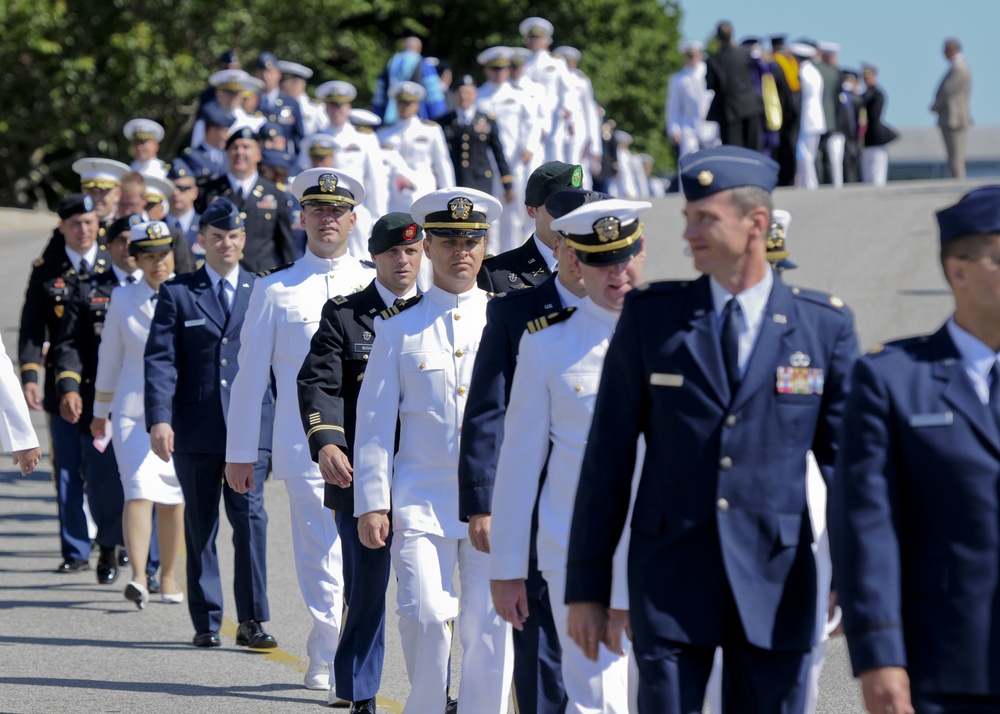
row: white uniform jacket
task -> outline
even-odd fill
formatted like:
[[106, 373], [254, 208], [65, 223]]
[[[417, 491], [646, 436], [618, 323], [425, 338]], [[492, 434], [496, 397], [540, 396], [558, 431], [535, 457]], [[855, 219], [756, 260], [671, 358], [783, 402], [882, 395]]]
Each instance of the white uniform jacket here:
[[419, 180], [415, 182], [415, 188], [400, 191], [395, 186], [390, 190], [389, 210], [408, 212], [414, 200], [437, 189], [455, 186], [455, 176], [443, 130], [437, 123], [413, 117], [398, 122], [380, 132], [379, 137], [382, 147], [397, 151]]
[[12, 362], [0, 340], [0, 443], [5, 451], [20, 451], [40, 446], [30, 420], [30, 415], [23, 395], [19, 377], [15, 374]]
[[95, 399], [93, 411], [95, 417], [106, 419], [111, 413], [141, 422], [145, 413], [144, 396], [144, 351], [155, 308], [151, 299], [154, 291], [145, 280], [116, 287], [102, 326], [95, 383]]
[[801, 88], [801, 105], [800, 132], [811, 134], [824, 134], [827, 130], [822, 103], [823, 89], [824, 85], [822, 76], [819, 71], [811, 62], [801, 62], [799, 66], [799, 76]]
[[[487, 293], [478, 288], [456, 295], [432, 285], [416, 304], [389, 318], [375, 320], [376, 338], [358, 400], [354, 470], [356, 515], [391, 509], [394, 530], [413, 530], [454, 539], [468, 538], [468, 528], [458, 517], [458, 461], [460, 432], [472, 371], [486, 319]], [[393, 455], [397, 416], [400, 425], [398, 451]]]
[[375, 276], [373, 270], [348, 254], [332, 260], [319, 257], [307, 248], [304, 256], [290, 265], [260, 277], [254, 283], [240, 336], [239, 369], [232, 386], [228, 417], [226, 461], [232, 463], [254, 463], [257, 459], [261, 403], [273, 371], [277, 389], [272, 454], [274, 478], [321, 478], [317, 464], [312, 460], [300, 417], [297, 393], [297, 376], [310, 346], [311, 338], [318, 328], [322, 309], [328, 299], [362, 290]]

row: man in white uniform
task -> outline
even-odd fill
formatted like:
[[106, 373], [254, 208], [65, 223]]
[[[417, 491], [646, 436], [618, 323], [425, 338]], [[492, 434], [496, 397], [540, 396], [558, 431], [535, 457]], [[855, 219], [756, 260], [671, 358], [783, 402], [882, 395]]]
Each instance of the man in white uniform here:
[[130, 142], [130, 152], [134, 158], [129, 167], [134, 171], [146, 175], [153, 175], [166, 178], [167, 172], [167, 165], [157, 157], [161, 142], [165, 134], [164, 128], [158, 123], [150, 119], [140, 118], [127, 121], [123, 129], [123, 133]]
[[668, 136], [677, 148], [678, 159], [710, 143], [719, 130], [714, 122], [708, 127], [705, 118], [715, 93], [706, 88], [706, 67], [702, 57], [703, 44], [698, 41], [688, 41], [680, 47], [686, 65], [671, 76], [668, 84], [666, 110], [666, 123]]
[[815, 47], [802, 43], [790, 43], [789, 48], [799, 65], [799, 78], [801, 89], [801, 108], [799, 134], [796, 150], [796, 172], [795, 185], [807, 189], [814, 190], [819, 187], [816, 169], [816, 159], [820, 138], [827, 130], [822, 101], [823, 97], [823, 78], [812, 62], [817, 53]]
[[[343, 604], [342, 560], [337, 528], [331, 512], [323, 507], [324, 480], [311, 456], [299, 416], [296, 380], [327, 299], [361, 290], [374, 278], [374, 270], [347, 253], [347, 236], [355, 221], [352, 209], [366, 198], [364, 189], [357, 179], [341, 171], [319, 167], [298, 174], [290, 190], [302, 205], [301, 223], [308, 237], [304, 257], [262, 275], [254, 285], [241, 334], [238, 372], [233, 384], [228, 416], [226, 481], [240, 494], [254, 487], [253, 463], [256, 459], [261, 400], [274, 373], [278, 395], [275, 405], [273, 475], [286, 484], [291, 512], [292, 542], [300, 588], [314, 622], [307, 645], [310, 663], [306, 683], [330, 673], [337, 648]], [[329, 681], [331, 702], [335, 704], [334, 681]]]
[[[370, 548], [385, 547], [389, 531], [388, 513], [392, 509], [392, 562], [396, 574], [399, 626], [411, 690], [403, 714], [436, 714], [445, 710], [452, 634], [450, 622], [457, 617], [463, 652], [458, 710], [480, 714], [506, 714], [513, 663], [510, 628], [496, 613], [489, 594], [489, 556], [476, 550], [469, 539], [468, 526], [459, 520], [457, 472], [461, 426], [473, 367], [486, 317], [487, 294], [475, 285], [485, 252], [485, 234], [502, 209], [496, 198], [472, 188], [436, 190], [413, 203], [412, 216], [425, 229], [425, 252], [433, 267], [434, 283], [423, 295], [387, 309], [375, 323], [376, 339], [358, 400], [354, 471], [356, 512], [361, 543]], [[459, 571], [461, 602], [452, 582], [456, 566]], [[392, 454], [399, 417], [398, 449]]]
[[[365, 197], [354, 210], [355, 220], [349, 239], [348, 250], [351, 255], [362, 260], [368, 258], [367, 243], [373, 223], [387, 212], [387, 181], [377, 137], [369, 127], [358, 128], [349, 121], [353, 101], [357, 95], [356, 87], [344, 81], [329, 81], [320, 85], [316, 92], [317, 98], [325, 103], [329, 126], [321, 132], [333, 138], [333, 160], [331, 166], [339, 171], [344, 171], [356, 178], [364, 185]], [[305, 169], [311, 164], [307, 152], [302, 152], [299, 157], [300, 165]], [[305, 141], [312, 145], [316, 142], [308, 137]]]
[[14, 465], [19, 466], [22, 476], [31, 473], [42, 457], [38, 440], [31, 423], [27, 405], [20, 385], [20, 381], [14, 371], [12, 361], [0, 341], [0, 443], [5, 451], [12, 453]]
[[282, 74], [279, 87], [281, 91], [285, 93], [298, 103], [302, 117], [304, 130], [306, 136], [322, 130], [329, 126], [329, 120], [323, 107], [318, 103], [312, 101], [306, 91], [306, 83], [313, 75], [313, 70], [299, 63], [284, 60], [280, 60], [275, 64]]
[[533, 54], [525, 64], [524, 74], [544, 87], [540, 98], [544, 107], [544, 121], [542, 128], [545, 151], [544, 161], [570, 161], [565, 156], [567, 124], [571, 119], [567, 102], [570, 84], [569, 70], [565, 61], [549, 52], [554, 28], [550, 22], [540, 17], [532, 17], [521, 21], [519, 29], [525, 45]]
[[601, 125], [591, 79], [577, 67], [581, 57], [581, 51], [571, 46], [562, 46], [554, 49], [553, 54], [566, 62], [568, 67], [568, 89], [566, 103], [568, 115], [567, 124], [566, 149], [567, 162], [584, 165], [585, 169], [582, 187], [588, 190], [592, 188], [592, 170], [594, 165], [600, 165], [603, 149], [600, 127]]
[[550, 600], [562, 650], [563, 679], [569, 700], [566, 711], [576, 714], [595, 711], [625, 714], [628, 710], [628, 644], [624, 634], [628, 606], [625, 564], [628, 537], [618, 545], [610, 615], [619, 647], [602, 649], [594, 662], [567, 636], [567, 608], [564, 602], [566, 560], [573, 506], [604, 358], [627, 292], [640, 284], [645, 256], [640, 215], [652, 204], [613, 199], [586, 204], [551, 223], [565, 236], [558, 249], [571, 251], [570, 260], [582, 275], [587, 297], [578, 305], [530, 322], [521, 343], [504, 429], [492, 505], [491, 554], [491, 589], [498, 613], [519, 629], [528, 613], [525, 580], [527, 573], [534, 498], [547, 467], [538, 505], [538, 563], [549, 589]]
[[414, 201], [422, 196], [438, 189], [455, 186], [455, 176], [443, 130], [436, 122], [421, 119], [418, 115], [420, 103], [427, 93], [419, 83], [406, 81], [393, 86], [388, 95], [396, 101], [399, 117], [397, 122], [379, 132], [379, 139], [383, 147], [397, 152], [412, 172], [409, 177], [397, 172], [390, 187], [389, 211], [409, 212]]

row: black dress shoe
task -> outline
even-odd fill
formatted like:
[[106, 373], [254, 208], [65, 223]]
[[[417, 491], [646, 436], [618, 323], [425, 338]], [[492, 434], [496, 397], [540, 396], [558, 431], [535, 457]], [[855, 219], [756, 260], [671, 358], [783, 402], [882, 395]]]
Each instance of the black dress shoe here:
[[123, 548], [119, 548], [117, 560], [119, 567], [127, 567], [130, 561], [127, 552]]
[[195, 635], [192, 642], [195, 647], [200, 647], [204, 648], [217, 647], [221, 646], [221, 642], [218, 631], [208, 631], [206, 632], [200, 632]]
[[264, 649], [277, 647], [276, 639], [271, 635], [265, 632], [260, 623], [254, 620], [248, 620], [241, 623], [238, 628], [236, 638], [236, 645], [244, 646], [255, 649]]
[[160, 585], [156, 578], [155, 579], [155, 574], [147, 572], [147, 589], [150, 594], [155, 594], [160, 593]]
[[118, 546], [110, 547], [101, 546], [96, 570], [98, 583], [108, 585], [114, 583], [117, 579], [119, 575], [119, 570], [117, 554]]
[[446, 705], [445, 714], [457, 714], [458, 710], [458, 703], [457, 699], [454, 699], [449, 696]]
[[372, 698], [366, 700], [355, 702], [351, 705], [350, 714], [377, 714], [376, 699]]
[[87, 559], [67, 558], [55, 569], [56, 573], [64, 574], [73, 573], [89, 569], [89, 562]]

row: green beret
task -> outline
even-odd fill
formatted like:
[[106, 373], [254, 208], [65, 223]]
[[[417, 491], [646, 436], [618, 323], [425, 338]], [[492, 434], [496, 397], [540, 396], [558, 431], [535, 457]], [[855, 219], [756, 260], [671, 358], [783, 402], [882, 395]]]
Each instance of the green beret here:
[[422, 238], [422, 231], [410, 214], [402, 212], [391, 212], [381, 217], [374, 225], [368, 243], [368, 250], [373, 255], [378, 255], [397, 245], [410, 244], [417, 244]]
[[583, 171], [582, 166], [553, 161], [539, 166], [530, 176], [526, 185], [525, 202], [527, 206], [538, 207], [543, 205], [548, 196], [558, 191], [571, 188], [578, 188], [582, 185]]

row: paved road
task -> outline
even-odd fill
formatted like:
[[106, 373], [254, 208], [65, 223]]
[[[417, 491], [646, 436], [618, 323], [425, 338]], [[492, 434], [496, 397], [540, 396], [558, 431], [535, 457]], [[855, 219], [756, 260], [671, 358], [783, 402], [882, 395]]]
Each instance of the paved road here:
[[[278, 639], [281, 648], [266, 655], [235, 647], [235, 623], [226, 619], [222, 649], [206, 651], [189, 646], [192, 633], [186, 609], [153, 601], [143, 613], [121, 597], [122, 581], [110, 587], [98, 586], [92, 572], [63, 577], [50, 572], [59, 560], [54, 497], [46, 460], [35, 474], [23, 479], [9, 470], [0, 472], [0, 712], [31, 712], [73, 709], [86, 712], [268, 712], [313, 711], [325, 702], [325, 694], [302, 689], [306, 638], [310, 624], [297, 587], [290, 547], [287, 500], [283, 486], [269, 481], [265, 492], [270, 516], [268, 558], [272, 622], [267, 627]], [[918, 182], [872, 190], [862, 187], [814, 192], [778, 191], [775, 204], [794, 215], [787, 242], [800, 269], [787, 275], [787, 281], [837, 293], [854, 309], [863, 346], [937, 327], [952, 305], [937, 263], [934, 210], [951, 203], [973, 184], [950, 182]], [[17, 320], [29, 267], [55, 223], [53, 215], [0, 210], [0, 333], [9, 352], [15, 352]], [[649, 256], [647, 278], [692, 277], [689, 259], [683, 256], [681, 200], [675, 196], [658, 201], [645, 224]], [[831, 645], [821, 687], [820, 713], [849, 714], [863, 711], [841, 640]], [[379, 711], [400, 712], [408, 690], [394, 617], [390, 614], [386, 664]], [[225, 524], [218, 540], [225, 582], [232, 572], [230, 532]], [[35, 425], [47, 445], [44, 417], [35, 414]], [[227, 595], [226, 612], [235, 612], [231, 591]], [[394, 610], [394, 592], [389, 592], [390, 613]]]

